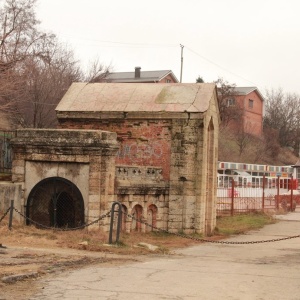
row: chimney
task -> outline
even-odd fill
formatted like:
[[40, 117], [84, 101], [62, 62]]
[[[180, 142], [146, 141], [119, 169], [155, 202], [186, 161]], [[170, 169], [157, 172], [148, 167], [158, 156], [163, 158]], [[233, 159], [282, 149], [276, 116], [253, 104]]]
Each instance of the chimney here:
[[135, 67], [135, 78], [140, 78], [140, 77], [141, 73], [140, 75], [141, 71], [141, 67]]

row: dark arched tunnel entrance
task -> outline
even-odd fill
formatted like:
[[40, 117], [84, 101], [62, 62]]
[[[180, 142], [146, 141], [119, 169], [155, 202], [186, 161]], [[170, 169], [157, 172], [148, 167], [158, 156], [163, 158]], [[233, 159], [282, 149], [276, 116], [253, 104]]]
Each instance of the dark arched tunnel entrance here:
[[74, 228], [84, 224], [84, 204], [82, 195], [78, 188], [70, 181], [60, 177], [50, 177], [41, 181], [33, 187], [28, 197], [26, 209], [27, 225], [34, 224], [38, 227]]

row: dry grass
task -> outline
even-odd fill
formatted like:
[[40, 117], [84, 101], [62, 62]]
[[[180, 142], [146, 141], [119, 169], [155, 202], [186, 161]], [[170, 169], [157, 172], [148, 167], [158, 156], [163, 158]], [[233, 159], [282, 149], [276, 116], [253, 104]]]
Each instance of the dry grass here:
[[[187, 247], [199, 243], [199, 241], [188, 238], [184, 238], [176, 235], [159, 232], [140, 233], [136, 232], [128, 233], [121, 232], [118, 244], [108, 245], [108, 234], [99, 229], [91, 230], [62, 231], [38, 229], [33, 226], [25, 226], [14, 222], [12, 230], [9, 230], [5, 221], [0, 224], [0, 234], [1, 238], [0, 243], [15, 246], [43, 248], [64, 248], [129, 255], [141, 255], [154, 252], [140, 245], [140, 243], [145, 243], [157, 246], [157, 250], [153, 251], [156, 253], [166, 254], [172, 252], [173, 249]], [[227, 237], [232, 234], [236, 234], [243, 233], [249, 230], [260, 228], [267, 224], [274, 223], [272, 216], [264, 214], [257, 213], [255, 214], [218, 218], [216, 230], [213, 236], [206, 238], [214, 240]], [[189, 237], [202, 238], [198, 235], [190, 235]], [[112, 239], [115, 241], [115, 234]]]
[[[186, 247], [195, 244], [195, 241], [167, 234], [162, 234], [153, 232], [143, 233], [134, 232], [129, 234], [125, 233], [120, 233], [120, 239], [118, 244], [108, 245], [108, 234], [99, 229], [95, 230], [86, 230], [66, 231], [46, 230], [38, 229], [33, 226], [26, 226], [17, 224], [13, 225], [12, 230], [9, 230], [6, 224], [5, 225], [1, 223], [0, 228], [1, 243], [5, 245], [42, 248], [44, 247], [51, 248], [68, 248], [82, 250], [102, 252], [131, 255], [140, 255], [154, 252], [146, 248], [139, 246], [139, 243], [146, 243], [154, 245], [158, 247], [155, 253], [169, 253], [172, 249]], [[115, 235], [112, 240], [115, 241]]]

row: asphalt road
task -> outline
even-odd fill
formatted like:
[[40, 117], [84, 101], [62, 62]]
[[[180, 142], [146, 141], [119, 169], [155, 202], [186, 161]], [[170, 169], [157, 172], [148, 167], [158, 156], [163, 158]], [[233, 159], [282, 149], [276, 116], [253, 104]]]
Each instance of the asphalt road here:
[[[42, 279], [43, 289], [31, 299], [47, 300], [60, 299], [99, 299], [111, 300], [158, 299], [226, 299], [230, 300], [277, 299], [300, 299], [300, 237], [282, 241], [247, 244], [218, 244], [206, 243], [178, 251], [176, 255], [156, 258], [140, 263], [135, 263], [118, 266], [106, 267], [101, 266], [89, 267], [66, 273], [54, 278], [48, 278]], [[260, 230], [225, 240], [231, 242], [260, 241], [300, 235], [300, 212], [294, 212], [281, 217], [280, 222], [267, 226]]]

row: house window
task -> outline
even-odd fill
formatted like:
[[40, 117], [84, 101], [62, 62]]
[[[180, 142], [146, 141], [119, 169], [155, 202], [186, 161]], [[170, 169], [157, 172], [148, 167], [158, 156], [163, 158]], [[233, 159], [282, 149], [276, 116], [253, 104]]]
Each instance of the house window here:
[[228, 99], [227, 100], [227, 106], [229, 107], [230, 106], [234, 106], [235, 104], [235, 99], [231, 98], [230, 98]]
[[248, 104], [249, 108], [253, 108], [254, 104], [254, 100], [249, 99], [249, 100]]
[[171, 80], [170, 79], [166, 79], [166, 83], [171, 83]]

